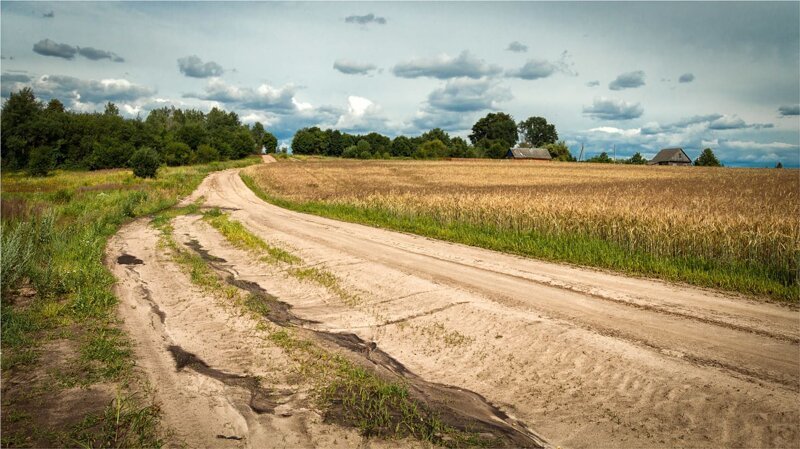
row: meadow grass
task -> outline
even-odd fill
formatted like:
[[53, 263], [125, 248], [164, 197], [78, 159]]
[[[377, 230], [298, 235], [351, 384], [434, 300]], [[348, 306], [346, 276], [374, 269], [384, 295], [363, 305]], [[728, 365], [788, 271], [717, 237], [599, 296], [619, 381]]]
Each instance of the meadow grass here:
[[798, 263], [800, 259], [800, 179], [794, 170], [717, 169], [694, 167], [651, 167], [607, 166], [600, 164], [527, 164], [502, 161], [468, 162], [399, 162], [309, 161], [295, 164], [274, 164], [244, 171], [240, 177], [261, 198], [283, 208], [536, 258], [606, 269], [793, 302], [799, 299]]
[[[102, 263], [106, 243], [122, 224], [136, 217], [152, 214], [172, 206], [192, 191], [209, 172], [226, 168], [240, 167], [259, 162], [258, 157], [244, 160], [193, 166], [161, 168], [156, 179], [135, 179], [130, 170], [78, 171], [55, 171], [48, 177], [33, 178], [19, 172], [4, 172], [0, 181], [2, 192], [2, 250], [0, 272], [2, 280], [2, 372], [5, 377], [12, 371], [18, 375], [30, 377], [38, 369], [39, 347], [48, 340], [66, 339], [75, 343], [77, 354], [68, 364], [71, 369], [58, 374], [54, 388], [90, 385], [97, 382], [128, 384], [133, 374], [134, 361], [128, 338], [120, 329], [114, 312], [117, 301], [112, 291], [115, 279]], [[3, 402], [4, 415], [14, 410], [14, 403]], [[54, 429], [52, 438], [61, 438], [68, 429]], [[41, 434], [41, 429], [26, 429]]]

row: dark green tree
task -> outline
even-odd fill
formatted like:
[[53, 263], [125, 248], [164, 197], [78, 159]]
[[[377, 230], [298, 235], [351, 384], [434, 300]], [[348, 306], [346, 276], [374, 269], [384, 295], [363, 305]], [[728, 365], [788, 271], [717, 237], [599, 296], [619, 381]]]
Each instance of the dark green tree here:
[[561, 161], [574, 162], [575, 158], [571, 154], [568, 147], [564, 141], [557, 141], [559, 142], [545, 144], [544, 148], [548, 150], [553, 160]]
[[423, 142], [438, 140], [442, 143], [447, 147], [451, 147], [451, 138], [449, 134], [445, 131], [437, 127], [421, 135], [420, 138]]
[[783, 168], [783, 166], [781, 162], [780, 161], [776, 164], [775, 168], [779, 169]]
[[412, 156], [416, 159], [429, 159], [442, 158], [447, 156], [449, 149], [444, 143], [437, 139], [433, 139], [422, 143], [416, 150]]
[[548, 144], [554, 144], [558, 139], [558, 135], [553, 124], [548, 123], [546, 119], [542, 117], [534, 116], [518, 123], [518, 129], [523, 141], [530, 143], [534, 147], [541, 148]]
[[30, 152], [27, 169], [30, 176], [47, 176], [49, 172], [54, 166], [54, 158], [52, 148], [41, 146], [40, 147], [36, 147]]
[[720, 167], [722, 165], [713, 152], [710, 148], [705, 148], [699, 157], [694, 161], [694, 165], [697, 166]]
[[391, 155], [397, 157], [410, 157], [413, 153], [415, 148], [412, 142], [408, 137], [404, 136], [396, 136], [392, 142], [391, 147]]
[[155, 178], [160, 164], [159, 154], [153, 149], [147, 147], [143, 147], [133, 153], [128, 163], [132, 168], [135, 176], [142, 178]]
[[586, 160], [586, 162], [601, 163], [613, 163], [613, 161], [608, 155], [606, 152], [601, 152], [600, 154]]
[[625, 161], [626, 164], [641, 165], [647, 164], [647, 160], [638, 152], [636, 152], [633, 156]]
[[113, 116], [119, 116], [119, 108], [113, 103], [109, 101], [105, 106], [104, 113], [104, 115]]
[[468, 136], [473, 145], [485, 139], [492, 141], [501, 141], [509, 148], [517, 142], [517, 126], [512, 117], [505, 113], [490, 113], [476, 122], [472, 128], [472, 133]]
[[497, 140], [488, 142], [488, 146], [482, 147], [485, 148], [484, 153], [485, 157], [496, 159], [501, 159], [505, 157], [511, 147], [506, 141], [501, 140]]
[[182, 142], [174, 141], [168, 143], [164, 149], [163, 154], [163, 160], [167, 165], [172, 166], [187, 165], [193, 160], [193, 152], [189, 145]]
[[277, 138], [273, 134], [269, 132], [265, 132], [262, 142], [263, 147], [265, 148], [267, 153], [277, 153], [278, 142]]
[[26, 167], [28, 162], [28, 154], [37, 133], [33, 126], [42, 110], [42, 106], [30, 88], [24, 88], [18, 92], [10, 94], [8, 99], [3, 104], [1, 118], [2, 139], [0, 141], [3, 166], [14, 169]]
[[200, 144], [195, 154], [195, 158], [196, 162], [201, 163], [207, 163], [219, 160], [220, 156], [219, 152], [214, 148], [209, 145], [205, 144]]

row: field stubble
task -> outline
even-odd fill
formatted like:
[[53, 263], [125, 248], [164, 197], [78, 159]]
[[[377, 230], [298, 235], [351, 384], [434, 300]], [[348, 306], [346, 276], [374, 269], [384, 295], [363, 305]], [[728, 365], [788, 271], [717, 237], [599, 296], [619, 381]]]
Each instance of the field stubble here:
[[303, 163], [269, 165], [248, 169], [244, 178], [262, 196], [280, 206], [346, 220], [387, 227], [518, 254], [616, 270], [797, 302], [800, 229], [800, 178], [796, 170], [732, 169], [623, 166], [557, 163], [545, 164], [511, 163], [506, 161], [464, 162], [396, 162], [310, 161]]

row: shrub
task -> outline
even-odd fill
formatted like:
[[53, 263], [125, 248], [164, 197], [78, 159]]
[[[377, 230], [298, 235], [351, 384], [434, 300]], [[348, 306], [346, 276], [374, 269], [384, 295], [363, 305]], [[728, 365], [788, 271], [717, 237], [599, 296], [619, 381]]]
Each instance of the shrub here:
[[220, 155], [219, 151], [209, 145], [205, 144], [201, 144], [198, 148], [196, 154], [196, 162], [201, 163], [210, 163], [208, 162], [216, 161], [220, 159]]
[[164, 161], [170, 166], [188, 165], [192, 156], [192, 151], [188, 144], [181, 142], [174, 141], [167, 144], [164, 150]]
[[155, 178], [160, 163], [159, 154], [149, 147], [142, 147], [132, 155], [129, 161], [129, 165], [132, 167], [134, 175], [141, 178]]
[[54, 160], [52, 150], [47, 147], [35, 147], [30, 153], [28, 163], [28, 173], [32, 176], [46, 176], [53, 167], [54, 165]]

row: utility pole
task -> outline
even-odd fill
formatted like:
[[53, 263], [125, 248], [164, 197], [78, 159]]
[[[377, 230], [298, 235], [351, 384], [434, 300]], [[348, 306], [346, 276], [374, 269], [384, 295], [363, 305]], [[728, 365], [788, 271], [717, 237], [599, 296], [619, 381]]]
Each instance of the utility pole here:
[[580, 153], [579, 155], [578, 162], [581, 162], [584, 154], [584, 145], [582, 142], [581, 147]]
[[614, 144], [613, 147], [613, 155], [614, 163], [616, 163], [616, 144]]

